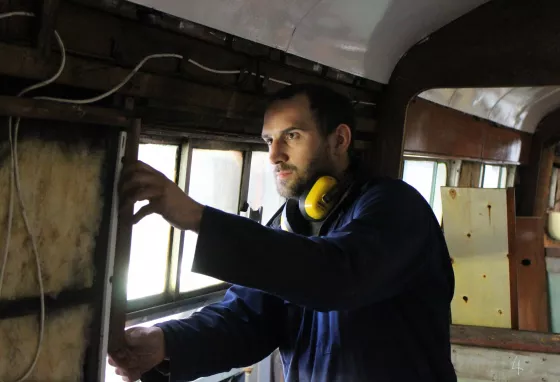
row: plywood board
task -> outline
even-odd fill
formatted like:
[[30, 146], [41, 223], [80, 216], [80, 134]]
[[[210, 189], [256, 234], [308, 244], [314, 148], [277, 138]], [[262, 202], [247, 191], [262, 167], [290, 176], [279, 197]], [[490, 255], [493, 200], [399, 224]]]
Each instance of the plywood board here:
[[506, 189], [498, 189], [460, 188], [441, 187], [446, 241], [450, 252], [454, 258], [462, 256], [483, 255], [508, 255], [507, 206]]
[[511, 314], [509, 272], [509, 262], [507, 257], [503, 256], [490, 255], [485, 256], [461, 257], [455, 258], [453, 265], [456, 279], [455, 294], [451, 304], [453, 324], [462, 325], [471, 325], [507, 328], [511, 328]]
[[516, 221], [515, 262], [517, 269], [517, 285], [519, 317], [519, 330], [549, 332], [549, 315], [546, 267], [543, 242], [544, 222], [541, 217], [518, 217]]
[[531, 353], [527, 352], [519, 352], [452, 345], [452, 360], [458, 377], [458, 381], [464, 382], [497, 381], [524, 381], [528, 382], [543, 381], [555, 382], [560, 380], [560, 355], [556, 354]]
[[456, 282], [455, 293], [452, 303], [452, 320], [454, 324], [510, 328], [512, 324], [511, 313], [510, 284], [508, 252], [507, 199], [505, 189], [479, 189], [442, 187], [443, 216], [445, 236], [452, 259]]

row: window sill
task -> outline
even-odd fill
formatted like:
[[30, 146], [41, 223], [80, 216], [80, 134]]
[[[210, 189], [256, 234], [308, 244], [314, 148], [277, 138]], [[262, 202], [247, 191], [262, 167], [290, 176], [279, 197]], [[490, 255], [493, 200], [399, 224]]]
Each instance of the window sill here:
[[509, 329], [471, 326], [451, 325], [451, 343], [457, 345], [471, 346], [488, 348], [541, 353], [560, 354], [560, 334], [536, 332], [522, 331]]

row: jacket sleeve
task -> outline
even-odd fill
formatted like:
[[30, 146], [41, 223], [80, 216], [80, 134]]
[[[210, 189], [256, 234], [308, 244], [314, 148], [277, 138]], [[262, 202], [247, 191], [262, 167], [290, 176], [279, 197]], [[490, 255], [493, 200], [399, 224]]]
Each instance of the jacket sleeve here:
[[[284, 331], [285, 306], [282, 300], [262, 292], [238, 286], [232, 286], [227, 292], [222, 302], [207, 306], [186, 319], [169, 321], [155, 325], [162, 329], [164, 334], [169, 373], [172, 380], [191, 380], [231, 370], [232, 368], [249, 366], [265, 358], [279, 346]], [[156, 372], [152, 370], [150, 375], [145, 376], [146, 380]]]
[[326, 236], [310, 238], [264, 227], [248, 219], [206, 207], [203, 215], [192, 271], [204, 274], [233, 283], [265, 291], [295, 304], [320, 311], [351, 309], [392, 297], [401, 292], [422, 270], [431, 251], [426, 250], [436, 236], [434, 232], [436, 220], [430, 207], [418, 192], [401, 181], [390, 181], [370, 188], [356, 202], [350, 219]]

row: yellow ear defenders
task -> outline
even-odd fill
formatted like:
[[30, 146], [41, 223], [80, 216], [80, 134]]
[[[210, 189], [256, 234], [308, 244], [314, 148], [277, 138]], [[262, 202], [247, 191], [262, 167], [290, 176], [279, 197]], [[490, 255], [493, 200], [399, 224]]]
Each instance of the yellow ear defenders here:
[[280, 225], [281, 229], [289, 232], [293, 232], [305, 235], [311, 235], [313, 228], [312, 223], [322, 222], [327, 218], [339, 201], [340, 197], [345, 190], [333, 176], [321, 176], [297, 199], [288, 199], [283, 209], [280, 221]]

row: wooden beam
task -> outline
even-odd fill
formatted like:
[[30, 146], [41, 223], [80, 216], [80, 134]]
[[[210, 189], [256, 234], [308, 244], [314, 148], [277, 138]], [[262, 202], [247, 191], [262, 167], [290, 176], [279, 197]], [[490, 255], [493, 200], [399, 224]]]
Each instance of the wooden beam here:
[[[44, 295], [46, 314], [59, 310], [78, 305], [87, 304], [91, 303], [96, 298], [92, 288], [84, 288], [77, 290], [66, 290], [62, 291], [55, 296]], [[34, 297], [27, 297], [14, 300], [0, 300], [0, 320], [2, 319], [25, 316], [39, 313], [40, 307], [40, 296]]]
[[[126, 321], [127, 305], [127, 289], [128, 271], [132, 233], [133, 224], [132, 220], [134, 211], [134, 206], [129, 206], [128, 208], [119, 210], [117, 229], [117, 234], [113, 272], [112, 281], [112, 291], [108, 351], [113, 352], [122, 348], [125, 344], [124, 333]], [[126, 147], [123, 161], [129, 163], [138, 160], [139, 143], [141, 126], [141, 121], [138, 119], [133, 122], [128, 131], [126, 142]]]
[[40, 26], [37, 41], [38, 50], [45, 56], [49, 56], [51, 49], [51, 43], [54, 37], [53, 35], [55, 28], [57, 14], [61, 0], [43, 0], [40, 16]]
[[[543, 243], [544, 227], [544, 219], [540, 217], [517, 217], [516, 222], [515, 249], [515, 260], [517, 271], [517, 287], [519, 318], [519, 330], [546, 332], [550, 331], [547, 274], [546, 263]], [[510, 278], [516, 276], [510, 274]]]
[[491, 348], [544, 353], [549, 353], [560, 354], [560, 335], [556, 334], [542, 333], [524, 331], [507, 329], [471, 326], [451, 325], [451, 343], [458, 345], [475, 346]]
[[58, 102], [6, 96], [0, 96], [0, 115], [34, 119], [63, 121], [93, 124], [98, 124], [123, 127], [131, 124], [131, 118], [116, 110], [91, 106], [67, 104]]
[[461, 167], [461, 174], [460, 172], [458, 187], [479, 188], [480, 184], [481, 168], [482, 167], [481, 163], [475, 162], [471, 162], [463, 161]]
[[406, 117], [404, 151], [424, 153], [460, 158], [515, 164], [526, 162], [531, 140], [530, 134], [508, 128], [495, 126], [488, 121], [482, 120], [453, 109], [421, 99], [416, 98], [409, 103]]
[[[119, 90], [118, 94], [152, 99], [173, 104], [179, 103], [188, 107], [208, 108], [211, 104], [215, 112], [219, 112], [233, 118], [254, 116], [262, 117], [262, 112], [265, 101], [262, 96], [238, 92], [235, 88], [226, 89], [193, 82], [178, 75], [160, 75], [139, 71], [128, 83]], [[124, 68], [97, 60], [80, 58], [67, 55], [65, 69], [57, 80], [57, 84], [64, 85], [101, 92], [105, 92], [117, 85], [131, 72], [132, 68]], [[4, 44], [0, 44], [0, 57], [10, 57], [10, 60], [0, 60], [0, 75], [39, 80], [44, 80], [58, 70], [60, 57], [52, 57], [46, 61], [35, 51], [28, 48]], [[176, 58], [165, 58], [163, 60], [178, 62]]]
[[506, 198], [507, 208], [506, 213], [508, 240], [508, 255], [509, 269], [510, 291], [511, 326], [511, 329], [520, 329], [519, 295], [518, 276], [518, 263], [517, 259], [518, 247], [516, 244], [516, 220], [515, 192], [514, 188], [507, 188], [506, 193]]

